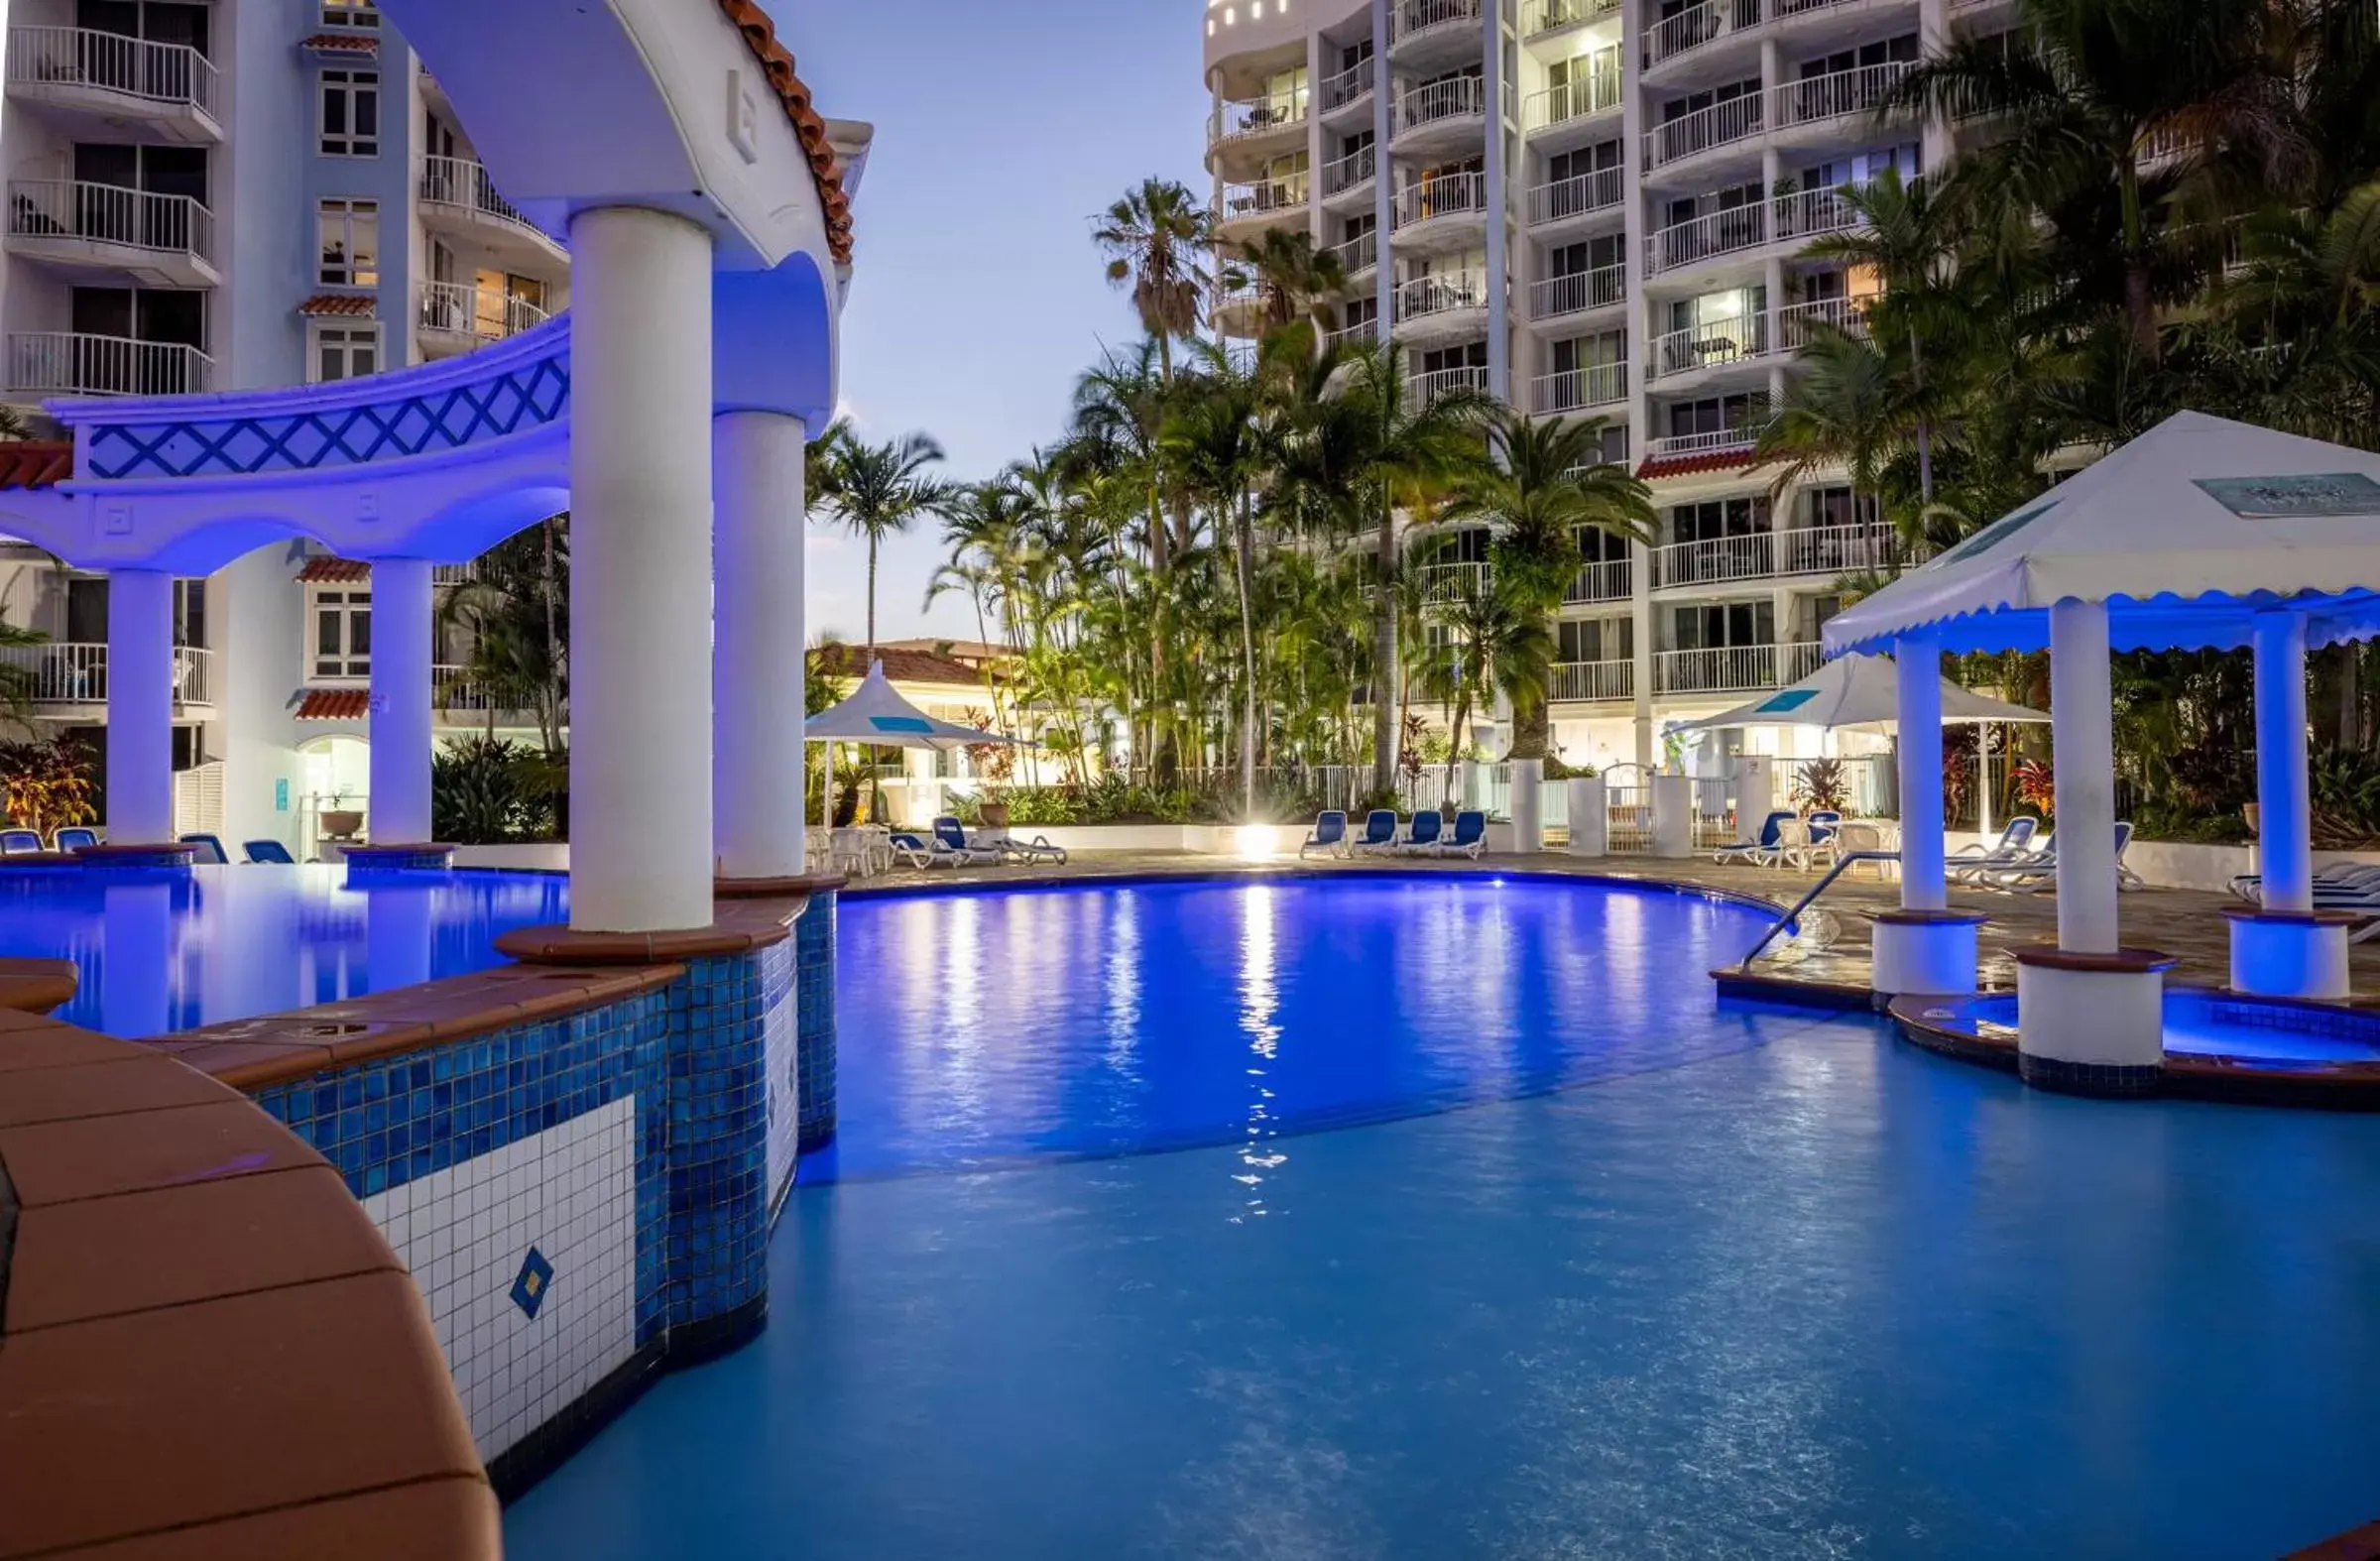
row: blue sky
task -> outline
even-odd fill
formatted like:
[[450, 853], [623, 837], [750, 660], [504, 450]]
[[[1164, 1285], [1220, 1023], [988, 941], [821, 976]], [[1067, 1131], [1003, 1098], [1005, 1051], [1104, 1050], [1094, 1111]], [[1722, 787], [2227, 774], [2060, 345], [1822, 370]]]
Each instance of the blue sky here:
[[[867, 438], [923, 428], [944, 443], [951, 478], [982, 478], [1061, 432], [1075, 378], [1110, 343], [1128, 343], [1138, 331], [1123, 296], [1109, 288], [1089, 236], [1094, 215], [1139, 179], [1160, 174], [1205, 188], [1201, 160], [1207, 99], [1200, 81], [1202, 0], [777, 0], [770, 7], [825, 114], [874, 122], [878, 136], [856, 206], [856, 276], [845, 315], [843, 403]], [[924, 584], [941, 557], [930, 532], [893, 544], [881, 564], [879, 637], [932, 634], [974, 638], [973, 612], [956, 596], [922, 610]], [[858, 640], [864, 631], [865, 545], [817, 522], [809, 537], [808, 631]]]

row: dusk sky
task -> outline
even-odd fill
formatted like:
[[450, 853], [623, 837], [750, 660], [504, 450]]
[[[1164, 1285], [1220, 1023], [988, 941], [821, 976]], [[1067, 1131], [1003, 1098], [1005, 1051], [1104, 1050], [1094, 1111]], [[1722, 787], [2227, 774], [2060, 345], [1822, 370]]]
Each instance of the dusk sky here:
[[[1207, 99], [1200, 83], [1201, 0], [1044, 0], [1030, 5], [962, 0], [781, 0], [774, 10], [825, 114], [874, 122], [878, 135], [856, 205], [856, 275], [844, 318], [843, 403], [864, 436], [876, 441], [920, 428], [944, 443], [949, 478], [981, 479], [1061, 433], [1075, 379], [1110, 344], [1128, 344], [1138, 332], [1125, 297], [1108, 286], [1090, 236], [1092, 218], [1140, 178], [1160, 174], [1205, 188], [1201, 162]], [[941, 554], [931, 525], [887, 550], [878, 592], [880, 638], [924, 634], [974, 638], [976, 621], [962, 597], [946, 597], [927, 615], [920, 598]], [[808, 632], [859, 640], [865, 629], [865, 544], [819, 520], [809, 537]]]

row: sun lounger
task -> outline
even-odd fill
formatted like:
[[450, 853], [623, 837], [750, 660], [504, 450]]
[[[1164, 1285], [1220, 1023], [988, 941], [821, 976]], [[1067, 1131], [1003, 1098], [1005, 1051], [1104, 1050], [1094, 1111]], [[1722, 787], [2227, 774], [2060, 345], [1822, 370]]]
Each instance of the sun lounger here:
[[1783, 823], [1798, 816], [1790, 809], [1772, 809], [1766, 816], [1757, 835], [1736, 842], [1715, 853], [1714, 863], [1723, 865], [1732, 862], [1758, 866], [1775, 866], [1781, 862], [1780, 833]]
[[43, 850], [42, 838], [38, 831], [27, 829], [0, 829], [0, 855], [15, 855], [38, 854]]
[[2039, 833], [2037, 820], [2026, 818], [2012, 821], [2000, 842], [1988, 849], [1966, 848], [1945, 861], [1951, 881], [1974, 887], [1990, 887], [1990, 874], [2005, 870], [2021, 870], [2042, 860], [2055, 861], [2054, 835]]
[[95, 846], [99, 843], [97, 831], [85, 826], [70, 826], [58, 829], [54, 836], [54, 849], [62, 852], [69, 852], [87, 847]]
[[948, 865], [959, 866], [997, 864], [1004, 858], [1001, 846], [970, 842], [959, 819], [954, 815], [940, 815], [933, 822], [933, 842], [938, 852], [952, 859]]
[[219, 837], [210, 833], [181, 834], [178, 843], [196, 847], [195, 861], [201, 865], [228, 865], [229, 859]]
[[[2054, 840], [2047, 848], [2020, 865], [1984, 873], [1979, 880], [1983, 886], [2017, 894], [2032, 894], [2056, 888], [2057, 854]], [[2146, 888], [2145, 882], [2123, 862], [2133, 835], [2133, 824], [2120, 820], [2115, 827], [2115, 867], [2119, 891], [2134, 891]]]
[[[2313, 886], [2318, 900], [2327, 893], [2357, 898], [2368, 892], [2380, 892], [2380, 864], [2340, 864], [2318, 871], [2314, 876]], [[2262, 904], [2262, 876], [2257, 873], [2235, 876], [2229, 882], [2230, 891], [2237, 898], [2250, 904]]]
[[1463, 856], [1476, 860], [1484, 851], [1486, 814], [1479, 810], [1458, 811], [1453, 835], [1441, 841], [1435, 848], [1436, 854], [1447, 856]]
[[1395, 844], [1396, 853], [1402, 855], [1437, 855], [1444, 817], [1438, 810], [1428, 809], [1415, 813], [1405, 833]]
[[244, 842], [243, 849], [249, 864], [294, 865], [294, 859], [284, 844], [276, 839], [264, 839]]
[[1309, 853], [1318, 851], [1346, 856], [1349, 850], [1347, 835], [1348, 816], [1344, 810], [1331, 809], [1320, 812], [1317, 816], [1312, 835], [1300, 845], [1299, 854], [1302, 861]]
[[1386, 809], [1372, 809], [1367, 815], [1364, 835], [1350, 840], [1347, 849], [1348, 855], [1393, 851], [1397, 844], [1397, 818], [1393, 811]]

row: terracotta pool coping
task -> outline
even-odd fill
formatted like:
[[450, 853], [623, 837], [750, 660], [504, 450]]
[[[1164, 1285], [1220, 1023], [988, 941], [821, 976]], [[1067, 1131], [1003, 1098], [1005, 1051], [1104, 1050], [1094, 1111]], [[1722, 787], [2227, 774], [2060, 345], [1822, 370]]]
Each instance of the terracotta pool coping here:
[[56, 973], [12, 971], [0, 966], [0, 1462], [13, 1488], [43, 1499], [0, 1502], [0, 1557], [102, 1554], [119, 1559], [273, 1554], [479, 1560], [501, 1554], [497, 1506], [418, 1290], [329, 1163], [232, 1088], [160, 1048], [109, 1038], [14, 1006], [57, 1001]]
[[745, 953], [784, 941], [792, 935], [791, 923], [807, 905], [807, 894], [727, 899], [715, 905], [713, 923], [708, 927], [671, 931], [625, 933], [578, 931], [562, 925], [526, 927], [498, 935], [494, 947], [514, 959], [535, 965], [615, 966], [645, 965]]

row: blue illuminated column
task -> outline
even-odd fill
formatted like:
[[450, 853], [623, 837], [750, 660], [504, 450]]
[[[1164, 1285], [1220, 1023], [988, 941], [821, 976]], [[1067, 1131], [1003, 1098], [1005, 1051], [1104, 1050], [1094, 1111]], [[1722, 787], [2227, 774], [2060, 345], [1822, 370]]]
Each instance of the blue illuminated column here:
[[720, 876], [737, 879], [786, 878], [804, 872], [804, 616], [805, 426], [801, 419], [763, 410], [720, 414], [713, 422], [714, 478], [716, 486], [714, 635], [716, 851]]
[[2258, 613], [2252, 630], [2262, 904], [2268, 911], [2309, 911], [2313, 904], [2305, 673], [2306, 619], [2295, 611]]
[[1901, 906], [1876, 917], [1871, 939], [1874, 990], [1890, 995], [1956, 995], [1973, 992], [1976, 978], [1979, 915], [1949, 910], [1946, 882], [1940, 644], [1930, 636], [1913, 636], [1895, 643]]
[[2060, 948], [2069, 952], [2113, 953], [2119, 946], [2112, 735], [2112, 703], [2108, 621], [2105, 603], [2068, 599], [2054, 604], [2050, 611], [2057, 908]]
[[432, 656], [431, 645], [431, 565], [423, 559], [383, 557], [372, 559], [373, 629], [369, 730], [370, 790], [367, 829], [374, 844], [419, 844], [431, 841]]
[[157, 569], [116, 569], [109, 574], [106, 768], [107, 832], [110, 844], [156, 844], [174, 841], [173, 707], [177, 671], [172, 641], [172, 575]]

